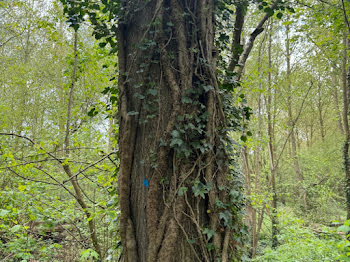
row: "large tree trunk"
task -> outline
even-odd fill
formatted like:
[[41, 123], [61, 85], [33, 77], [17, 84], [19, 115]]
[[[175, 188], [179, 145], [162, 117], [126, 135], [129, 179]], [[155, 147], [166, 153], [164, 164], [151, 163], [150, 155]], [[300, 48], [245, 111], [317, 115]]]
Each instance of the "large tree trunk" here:
[[232, 251], [235, 245], [232, 239], [233, 226], [239, 223], [230, 202], [234, 196], [228, 185], [228, 155], [225, 148], [228, 140], [223, 129], [225, 121], [217, 84], [214, 41], [214, 0], [173, 0], [165, 1], [159, 0], [141, 1], [122, 1], [121, 6], [122, 13], [118, 27], [120, 79], [119, 132], [120, 165], [119, 196], [121, 213], [120, 226], [124, 262], [185, 261], [214, 261], [219, 258], [222, 262], [232, 260]]

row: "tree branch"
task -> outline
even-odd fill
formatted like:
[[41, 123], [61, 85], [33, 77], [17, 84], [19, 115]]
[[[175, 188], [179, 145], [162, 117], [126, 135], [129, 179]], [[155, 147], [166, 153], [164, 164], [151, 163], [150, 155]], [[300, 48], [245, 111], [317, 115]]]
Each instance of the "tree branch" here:
[[[256, 37], [264, 31], [263, 25], [264, 25], [266, 21], [270, 18], [270, 16], [267, 12], [265, 15], [260, 21], [253, 32], [250, 35], [249, 40], [247, 44], [244, 48], [244, 50], [240, 58], [237, 66], [238, 66], [236, 79], [239, 81], [242, 75], [245, 64], [254, 44]], [[271, 10], [275, 10], [280, 2], [282, 0], [277, 0], [272, 4], [271, 9]]]
[[350, 33], [350, 25], [346, 11], [345, 7], [344, 0], [340, 1], [342, 2], [342, 10], [344, 15], [344, 19], [346, 23], [348, 29], [349, 35]]
[[303, 99], [302, 103], [300, 107], [297, 115], [293, 122], [291, 127], [292, 127], [287, 137], [286, 138], [281, 151], [275, 163], [274, 167], [275, 169], [278, 165], [285, 148], [288, 141], [291, 135], [298, 120], [303, 109], [304, 105], [305, 102], [307, 97], [313, 86], [313, 82], [311, 80], [311, 84], [304, 98]]
[[228, 71], [233, 71], [237, 65], [239, 61], [239, 58], [242, 52], [243, 47], [241, 43], [241, 36], [242, 34], [245, 17], [246, 10], [249, 4], [245, 1], [242, 2], [238, 2], [235, 6], [236, 7], [235, 18], [236, 16], [235, 21], [233, 39], [231, 49], [232, 57], [228, 67]]

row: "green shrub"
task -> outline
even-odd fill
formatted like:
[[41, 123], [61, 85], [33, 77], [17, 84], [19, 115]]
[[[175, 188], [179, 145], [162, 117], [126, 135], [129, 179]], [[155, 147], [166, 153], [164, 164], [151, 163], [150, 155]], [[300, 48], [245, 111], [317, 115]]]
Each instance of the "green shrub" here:
[[[306, 227], [304, 221], [286, 214], [288, 212], [284, 212], [279, 216], [280, 220], [279, 229], [280, 229], [278, 238], [279, 246], [275, 249], [267, 247], [260, 251], [260, 256], [256, 257], [253, 261], [261, 262], [264, 261], [270, 262], [274, 261], [279, 262], [325, 262], [344, 261], [339, 259], [342, 251], [337, 247], [339, 243], [339, 238], [334, 230], [330, 230], [326, 228], [322, 228], [314, 231], [310, 228]], [[262, 239], [261, 244], [266, 243], [266, 239]]]

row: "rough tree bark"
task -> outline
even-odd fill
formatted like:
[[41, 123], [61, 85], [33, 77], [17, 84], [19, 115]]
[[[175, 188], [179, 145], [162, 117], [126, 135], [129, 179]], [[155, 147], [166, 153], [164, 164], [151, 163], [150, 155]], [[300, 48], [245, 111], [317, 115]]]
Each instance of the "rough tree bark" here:
[[228, 156], [226, 152], [227, 138], [224, 130], [225, 119], [217, 84], [214, 39], [214, 0], [172, 0], [164, 1], [160, 0], [140, 1], [121, 1], [121, 13], [118, 28], [119, 58], [119, 151], [120, 155], [119, 196], [121, 214], [120, 223], [120, 231], [123, 248], [122, 261], [126, 262], [185, 261], [232, 261], [232, 252], [236, 245], [232, 239], [233, 226], [239, 223], [231, 209], [228, 182]]

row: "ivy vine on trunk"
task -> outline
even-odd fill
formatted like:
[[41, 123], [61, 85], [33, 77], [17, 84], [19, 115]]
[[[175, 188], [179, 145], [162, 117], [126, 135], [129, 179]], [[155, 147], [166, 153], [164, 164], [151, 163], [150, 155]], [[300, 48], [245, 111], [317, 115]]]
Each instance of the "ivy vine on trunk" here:
[[228, 148], [230, 144], [226, 131], [227, 127], [216, 74], [216, 50], [214, 44], [215, 7], [213, 0], [192, 1], [158, 0], [145, 2], [135, 1], [126, 1], [121, 3], [122, 14], [119, 23], [119, 98], [119, 139], [120, 161], [119, 191], [121, 215], [120, 230], [123, 247], [123, 261], [213, 261], [217, 259], [224, 261], [232, 261], [238, 243], [233, 241], [233, 233], [241, 225], [238, 216], [243, 204], [239, 186], [233, 187], [234, 175], [230, 173]]

